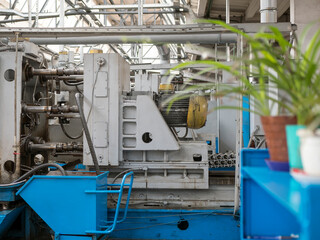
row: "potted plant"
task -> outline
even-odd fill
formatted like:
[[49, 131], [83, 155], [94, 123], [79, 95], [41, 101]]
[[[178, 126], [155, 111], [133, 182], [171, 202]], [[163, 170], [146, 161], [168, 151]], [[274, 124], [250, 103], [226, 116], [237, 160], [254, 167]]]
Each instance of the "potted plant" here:
[[[294, 46], [292, 42], [287, 40], [277, 28], [273, 27], [269, 27], [268, 31], [259, 32], [253, 35], [246, 34], [242, 31], [220, 21], [205, 21], [223, 26], [226, 29], [242, 36], [250, 50], [251, 57], [249, 57], [249, 52], [245, 54], [239, 59], [235, 59], [232, 65], [228, 65], [211, 60], [202, 60], [183, 63], [173, 69], [179, 69], [189, 67], [194, 64], [205, 64], [209, 67], [199, 73], [202, 74], [215, 69], [223, 70], [230, 73], [240, 81], [238, 86], [223, 84], [219, 84], [219, 89], [215, 94], [216, 97], [227, 96], [231, 94], [238, 94], [239, 100], [243, 96], [250, 96], [250, 105], [254, 107], [249, 110], [261, 116], [263, 126], [270, 155], [272, 161], [288, 165], [288, 158], [285, 127], [287, 125], [306, 125], [315, 119], [319, 114], [318, 109], [313, 108], [314, 105], [319, 106], [320, 102], [320, 77], [316, 74], [319, 70], [320, 40], [319, 41], [320, 30], [314, 34], [313, 38], [306, 51], [302, 51], [301, 43]], [[203, 90], [216, 88], [216, 84], [206, 84], [202, 85], [197, 85], [187, 88], [190, 93], [196, 90]], [[234, 108], [242, 110], [248, 110], [237, 106], [230, 106], [227, 108]], [[173, 99], [182, 97], [187, 95], [185, 93], [181, 93]], [[294, 51], [296, 57], [292, 59], [290, 51]], [[282, 93], [282, 97], [278, 98], [278, 90]], [[273, 111], [276, 105], [278, 110], [274, 115]], [[250, 79], [256, 79], [252, 82]]]

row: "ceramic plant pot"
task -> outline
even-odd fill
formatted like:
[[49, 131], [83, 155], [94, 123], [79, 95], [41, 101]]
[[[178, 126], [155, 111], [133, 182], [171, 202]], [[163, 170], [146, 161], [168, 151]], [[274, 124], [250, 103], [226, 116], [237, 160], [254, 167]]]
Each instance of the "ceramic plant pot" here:
[[300, 139], [297, 133], [299, 129], [304, 129], [307, 127], [303, 125], [287, 125], [286, 128], [287, 144], [288, 150], [289, 164], [291, 169], [295, 168], [296, 169], [303, 169], [302, 164], [300, 150]]
[[315, 176], [319, 176], [320, 178], [320, 130], [319, 130], [315, 133], [311, 131], [306, 129], [298, 130], [298, 134], [300, 138], [300, 146], [301, 158], [304, 172], [309, 175]]
[[265, 134], [267, 144], [270, 156], [270, 160], [274, 162], [288, 162], [288, 156], [286, 136], [286, 132], [285, 125], [293, 125], [297, 123], [296, 117], [290, 116], [261, 116], [261, 120]]

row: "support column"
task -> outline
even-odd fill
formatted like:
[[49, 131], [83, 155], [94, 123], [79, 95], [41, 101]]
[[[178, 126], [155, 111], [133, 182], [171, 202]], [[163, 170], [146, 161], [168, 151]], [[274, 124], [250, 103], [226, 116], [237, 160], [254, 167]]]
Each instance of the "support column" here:
[[311, 40], [312, 36], [315, 32], [317, 30], [320, 28], [320, 0], [291, 0], [290, 3], [290, 22], [296, 24], [298, 28], [297, 33], [298, 39], [302, 33], [304, 28], [308, 26], [309, 24], [313, 24], [306, 37], [303, 43], [304, 46], [307, 46], [309, 41]]

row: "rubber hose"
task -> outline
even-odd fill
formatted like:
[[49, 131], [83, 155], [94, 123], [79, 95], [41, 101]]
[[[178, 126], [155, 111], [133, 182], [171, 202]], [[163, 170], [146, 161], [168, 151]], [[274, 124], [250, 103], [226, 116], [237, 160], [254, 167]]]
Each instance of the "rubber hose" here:
[[63, 176], [66, 176], [66, 172], [65, 171], [61, 166], [55, 163], [47, 163], [40, 165], [34, 168], [28, 172], [23, 175], [19, 178], [12, 182], [15, 183], [20, 182], [29, 177], [34, 173], [39, 170], [43, 168], [46, 168], [50, 166], [55, 167], [60, 171]]

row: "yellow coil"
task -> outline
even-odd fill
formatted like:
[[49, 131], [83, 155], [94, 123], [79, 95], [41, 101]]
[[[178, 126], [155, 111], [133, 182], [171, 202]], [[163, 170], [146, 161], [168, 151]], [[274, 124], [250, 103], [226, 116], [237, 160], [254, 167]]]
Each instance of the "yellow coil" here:
[[206, 122], [208, 110], [208, 105], [206, 97], [197, 95], [192, 95], [190, 98], [187, 119], [187, 126], [190, 128], [194, 129], [198, 129], [204, 126]]

